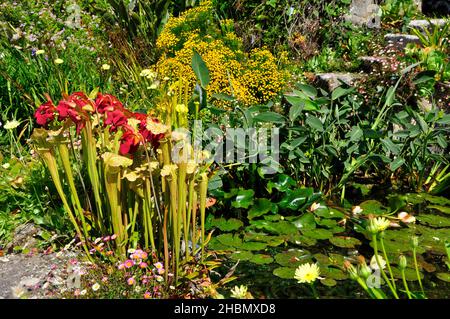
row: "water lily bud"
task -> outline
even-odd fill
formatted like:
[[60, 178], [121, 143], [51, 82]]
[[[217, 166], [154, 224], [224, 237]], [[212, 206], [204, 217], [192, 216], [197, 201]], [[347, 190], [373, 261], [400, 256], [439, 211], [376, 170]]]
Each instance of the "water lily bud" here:
[[406, 268], [407, 266], [407, 261], [405, 256], [404, 255], [400, 255], [399, 260], [399, 266], [401, 270], [402, 268], [402, 270]]
[[344, 267], [347, 272], [348, 272], [349, 276], [352, 280], [357, 280], [359, 277], [358, 273], [355, 267], [347, 260], [344, 263]]

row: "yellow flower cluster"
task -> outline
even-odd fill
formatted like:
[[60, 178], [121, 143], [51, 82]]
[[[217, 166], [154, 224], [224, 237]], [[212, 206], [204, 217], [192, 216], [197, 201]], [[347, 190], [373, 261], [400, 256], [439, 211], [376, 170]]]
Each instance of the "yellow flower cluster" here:
[[[163, 55], [157, 64], [157, 70], [159, 74], [170, 77], [174, 81], [182, 78], [190, 83], [189, 88], [193, 89], [196, 82], [196, 78], [191, 66], [193, 49], [197, 51], [205, 62], [210, 73], [210, 82], [207, 88], [209, 94], [222, 93], [235, 96], [238, 101], [246, 105], [264, 103], [271, 99], [281, 91], [286, 79], [286, 74], [278, 68], [276, 59], [268, 49], [255, 49], [248, 53], [243, 52], [230, 43], [238, 43], [240, 48], [242, 42], [233, 31], [227, 31], [225, 36], [218, 36], [220, 31], [204, 33], [199, 25], [199, 21], [206, 18], [205, 14], [211, 15], [211, 6], [210, 1], [204, 1], [199, 6], [189, 10], [178, 17], [173, 17], [169, 19], [157, 42], [158, 47]], [[233, 20], [225, 20], [220, 23], [226, 25], [228, 30], [232, 29]], [[225, 107], [226, 103], [222, 102], [218, 104]]]

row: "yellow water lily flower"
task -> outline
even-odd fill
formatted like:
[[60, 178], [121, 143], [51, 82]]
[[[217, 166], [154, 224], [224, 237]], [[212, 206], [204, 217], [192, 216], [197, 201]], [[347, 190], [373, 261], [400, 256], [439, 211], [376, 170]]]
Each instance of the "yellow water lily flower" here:
[[377, 217], [379, 218], [374, 218], [370, 219], [369, 224], [367, 228], [367, 230], [373, 234], [375, 234], [381, 232], [382, 232], [388, 228], [390, 224], [390, 222], [387, 218], [383, 217]]
[[294, 279], [298, 280], [298, 283], [312, 283], [317, 279], [318, 279], [320, 274], [320, 270], [317, 264], [316, 263], [314, 264], [306, 263], [301, 265], [295, 270], [295, 274]]

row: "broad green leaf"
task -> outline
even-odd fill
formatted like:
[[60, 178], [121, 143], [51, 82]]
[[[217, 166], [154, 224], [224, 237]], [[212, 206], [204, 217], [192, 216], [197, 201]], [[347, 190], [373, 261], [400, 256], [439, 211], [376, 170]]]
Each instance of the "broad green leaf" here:
[[195, 49], [194, 49], [192, 61], [192, 68], [195, 74], [201, 85], [204, 89], [208, 86], [210, 80], [209, 71], [205, 63], [202, 58]]
[[248, 208], [253, 202], [254, 191], [250, 189], [240, 189], [237, 194], [236, 199], [232, 202], [232, 206], [236, 208]]
[[253, 256], [249, 261], [256, 264], [269, 264], [273, 262], [273, 258], [271, 256], [267, 255], [259, 254], [255, 254], [257, 255], [253, 255]]
[[323, 132], [323, 125], [319, 118], [316, 117], [312, 115], [311, 115], [307, 117], [306, 122], [307, 125], [319, 132]]
[[295, 272], [296, 269], [295, 268], [287, 267], [279, 267], [275, 269], [274, 268], [273, 275], [274, 275], [283, 279], [290, 279], [294, 280]]
[[258, 122], [262, 122], [277, 123], [281, 124], [285, 123], [285, 118], [281, 115], [277, 113], [269, 111], [267, 112], [265, 112], [257, 114], [253, 119], [254, 121]]
[[263, 198], [258, 198], [260, 199], [256, 199], [254, 204], [250, 209], [248, 212], [248, 218], [251, 219], [261, 216], [269, 212], [270, 211], [275, 213], [279, 210], [276, 204], [271, 202], [269, 199]]
[[355, 248], [355, 246], [357, 246], [361, 245], [361, 241], [355, 238], [351, 237], [345, 237], [337, 236], [329, 239], [330, 242], [334, 245], [338, 247], [345, 248]]

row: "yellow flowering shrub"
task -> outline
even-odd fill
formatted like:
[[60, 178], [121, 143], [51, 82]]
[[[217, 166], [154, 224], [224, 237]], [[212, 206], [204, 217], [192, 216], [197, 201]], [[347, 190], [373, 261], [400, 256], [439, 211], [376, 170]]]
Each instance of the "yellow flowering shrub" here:
[[194, 88], [196, 81], [195, 75], [191, 67], [191, 63], [194, 49], [199, 53], [206, 64], [210, 73], [210, 82], [207, 88], [209, 94], [222, 93], [235, 96], [238, 101], [246, 105], [264, 103], [276, 96], [281, 91], [287, 75], [277, 65], [277, 61], [270, 51], [264, 48], [258, 48], [246, 53], [241, 50], [242, 42], [233, 31], [234, 25], [233, 20], [221, 20], [218, 26], [213, 23], [214, 18], [211, 12], [211, 1], [203, 1], [200, 5], [188, 10], [178, 17], [171, 17], [168, 21], [157, 42], [157, 46], [162, 55], [157, 64], [156, 69], [160, 75], [169, 77], [174, 81], [180, 78], [188, 81], [190, 90]]

